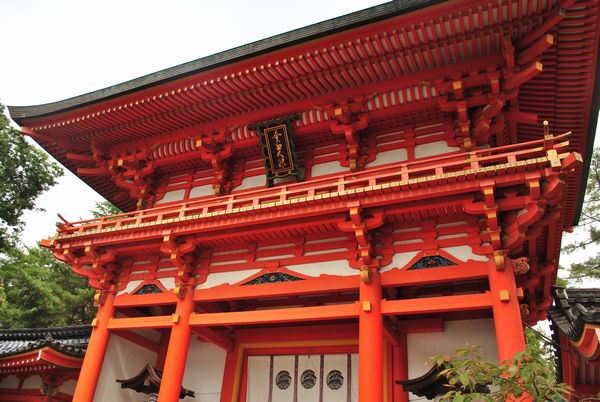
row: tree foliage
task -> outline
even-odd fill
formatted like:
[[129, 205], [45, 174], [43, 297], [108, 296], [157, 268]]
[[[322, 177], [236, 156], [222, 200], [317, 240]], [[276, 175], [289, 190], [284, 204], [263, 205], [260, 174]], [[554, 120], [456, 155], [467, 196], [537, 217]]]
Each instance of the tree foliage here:
[[9, 249], [0, 261], [0, 328], [53, 327], [90, 323], [95, 314], [93, 303], [94, 290], [88, 286], [85, 279], [75, 275], [69, 266], [55, 259], [51, 252], [38, 246], [21, 250], [14, 248]]
[[94, 218], [99, 218], [105, 216], [121, 214], [123, 212], [119, 208], [110, 202], [106, 200], [95, 203], [95, 208], [90, 212]]
[[46, 154], [29, 144], [18, 130], [11, 127], [8, 119], [4, 113], [4, 106], [0, 104], [0, 253], [6, 250], [17, 242], [18, 234], [22, 229], [23, 225], [21, 218], [24, 211], [34, 209], [35, 199], [43, 192], [55, 184], [57, 178], [62, 175], [62, 169], [57, 163], [49, 161]]
[[556, 384], [554, 362], [550, 355], [551, 351], [544, 347], [532, 331], [527, 331], [527, 347], [525, 351], [516, 354], [511, 360], [500, 364], [484, 360], [481, 356], [481, 348], [477, 346], [470, 346], [457, 350], [452, 358], [442, 355], [434, 357], [431, 361], [445, 368], [439, 374], [448, 377], [449, 387], [448, 392], [440, 399], [443, 401], [465, 402], [470, 401], [486, 401], [497, 402], [509, 400], [511, 395], [517, 400], [526, 394], [536, 401], [568, 401], [568, 395], [573, 391], [566, 384]]
[[574, 253], [581, 253], [589, 256], [584, 261], [571, 264], [568, 270], [569, 274], [565, 279], [576, 283], [580, 283], [585, 279], [600, 279], [600, 252], [594, 250], [594, 246], [600, 245], [600, 148], [595, 148], [592, 157], [586, 187], [586, 191], [580, 220], [577, 230], [585, 234], [583, 240], [579, 240], [565, 246], [562, 251], [569, 254]]

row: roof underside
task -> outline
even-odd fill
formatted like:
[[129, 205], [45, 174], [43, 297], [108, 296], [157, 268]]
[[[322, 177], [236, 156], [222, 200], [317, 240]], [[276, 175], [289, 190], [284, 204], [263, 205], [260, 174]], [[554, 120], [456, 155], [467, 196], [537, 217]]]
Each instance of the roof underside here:
[[[392, 2], [240, 47], [81, 96], [45, 105], [9, 108], [12, 117], [37, 141], [70, 170], [75, 171], [82, 164], [67, 159], [67, 151], [89, 150], [91, 144], [108, 149], [124, 144], [143, 144], [168, 132], [172, 138], [186, 139], [196, 133], [209, 133], [226, 126], [237, 154], [247, 153], [256, 148], [257, 140], [245, 125], [258, 121], [292, 113], [320, 113], [320, 107], [360, 94], [371, 97], [372, 131], [392, 125], [423, 124], [441, 116], [436, 82], [482, 73], [502, 64], [502, 39], [509, 36], [517, 48], [544, 28], [556, 38], [555, 44], [542, 54], [543, 72], [520, 87], [517, 100], [509, 106], [515, 110], [538, 114], [538, 123], [548, 119], [553, 133], [572, 131], [572, 149], [586, 155], [586, 167], [570, 176], [564, 204], [564, 226], [577, 222], [583, 192], [578, 190], [587, 173], [598, 107], [594, 89], [597, 85], [596, 63], [598, 36], [596, 1], [567, 2], [527, 0], [495, 3], [472, 0], [462, 2], [412, 1]], [[116, 200], [115, 185], [107, 177], [83, 177], [85, 181], [108, 199]], [[518, 123], [513, 141], [523, 142], [541, 138], [540, 125]], [[402, 93], [403, 99], [386, 113], [380, 105], [389, 102], [393, 92]], [[301, 127], [311, 136], [323, 131], [323, 120]], [[117, 202], [125, 211], [134, 208], [131, 202]]]

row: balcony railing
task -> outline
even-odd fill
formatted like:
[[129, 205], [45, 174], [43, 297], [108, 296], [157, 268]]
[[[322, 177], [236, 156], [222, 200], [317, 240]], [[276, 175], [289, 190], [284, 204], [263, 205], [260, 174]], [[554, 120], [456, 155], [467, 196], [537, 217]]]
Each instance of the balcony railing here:
[[271, 188], [263, 188], [245, 191], [229, 195], [191, 200], [168, 204], [153, 208], [93, 219], [59, 224], [57, 238], [62, 239], [157, 225], [196, 219], [213, 219], [228, 214], [245, 213], [263, 208], [287, 208], [295, 203], [314, 202], [330, 199], [335, 200], [352, 198], [358, 194], [366, 194], [392, 192], [392, 187], [404, 190], [426, 187], [436, 184], [458, 182], [547, 167], [560, 170], [562, 160], [568, 157], [581, 158], [576, 154], [562, 153], [569, 144], [565, 139], [570, 133], [566, 133], [558, 136], [547, 135], [544, 139], [518, 144], [467, 152], [460, 152], [408, 162], [400, 162], [367, 170], [362, 172], [350, 173], [316, 179], [305, 182], [281, 185]]

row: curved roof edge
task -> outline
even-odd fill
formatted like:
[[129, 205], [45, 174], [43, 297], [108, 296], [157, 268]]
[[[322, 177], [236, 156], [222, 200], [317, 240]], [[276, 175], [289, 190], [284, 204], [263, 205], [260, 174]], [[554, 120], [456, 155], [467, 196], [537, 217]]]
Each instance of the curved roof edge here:
[[109, 99], [187, 76], [285, 47], [381, 20], [439, 3], [446, 0], [405, 0], [386, 3], [314, 24], [254, 42], [165, 69], [96, 91], [51, 103], [27, 106], [8, 106], [11, 118], [20, 125], [23, 119], [37, 117], [70, 110], [97, 102]]

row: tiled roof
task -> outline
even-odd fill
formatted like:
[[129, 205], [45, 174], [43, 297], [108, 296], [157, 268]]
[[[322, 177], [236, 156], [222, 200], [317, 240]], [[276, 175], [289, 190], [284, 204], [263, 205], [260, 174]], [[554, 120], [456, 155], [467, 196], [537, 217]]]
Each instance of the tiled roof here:
[[5, 357], [46, 347], [50, 347], [56, 350], [69, 355], [79, 357], [84, 355], [88, 344], [91, 331], [91, 326], [87, 325], [77, 326], [57, 328], [39, 328], [7, 330], [0, 330], [0, 358]]
[[552, 289], [554, 301], [554, 306], [548, 308], [549, 316], [555, 326], [566, 336], [573, 341], [577, 340], [581, 337], [585, 324], [600, 325], [600, 289], [595, 288], [591, 289], [580, 289], [556, 287]]

